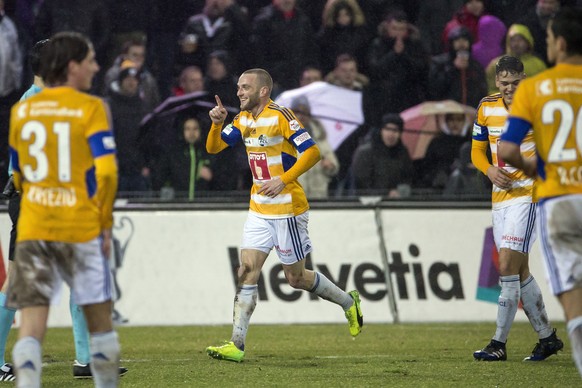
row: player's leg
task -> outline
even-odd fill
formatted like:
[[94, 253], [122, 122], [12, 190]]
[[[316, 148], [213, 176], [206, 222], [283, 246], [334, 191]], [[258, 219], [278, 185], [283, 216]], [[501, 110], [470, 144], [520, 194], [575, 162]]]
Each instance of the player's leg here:
[[14, 374], [12, 366], [5, 361], [6, 343], [14, 318], [16, 310], [11, 308], [6, 307], [6, 294], [9, 282], [14, 270], [13, 264], [17, 232], [17, 222], [19, 214], [20, 204], [20, 195], [15, 195], [9, 199], [8, 206], [8, 211], [12, 224], [10, 233], [8, 265], [7, 277], [0, 292], [0, 381], [10, 381], [14, 380]]
[[46, 332], [46, 328], [49, 310], [48, 306], [23, 307], [20, 312], [21, 319], [19, 331], [19, 338], [14, 346], [12, 355], [17, 378], [16, 383], [18, 387], [40, 387], [41, 383], [42, 357], [42, 343]]
[[274, 243], [271, 233], [271, 227], [268, 220], [261, 218], [249, 213], [243, 229], [243, 239], [241, 249], [241, 264], [238, 270], [238, 280], [237, 289], [234, 300], [233, 313], [233, 327], [231, 340], [222, 345], [216, 346], [210, 346], [206, 348], [207, 354], [212, 357], [218, 359], [239, 362], [243, 360], [245, 352], [245, 343], [251, 316], [256, 306], [258, 293], [258, 282], [262, 268]]
[[14, 318], [16, 310], [6, 306], [6, 293], [8, 288], [8, 284], [14, 269], [13, 260], [9, 256], [7, 276], [0, 292], [0, 381], [13, 381], [15, 377], [12, 365], [7, 363], [5, 359], [6, 345]]
[[90, 349], [91, 353], [90, 368], [97, 387], [113, 387], [117, 386], [119, 375], [120, 346], [117, 334], [113, 328], [112, 315], [112, 282], [108, 259], [102, 255], [101, 240], [96, 238], [86, 243], [73, 244], [76, 263], [72, 282], [69, 283], [76, 303], [82, 306], [86, 318], [88, 330], [90, 334]]
[[490, 343], [484, 348], [474, 352], [474, 358], [478, 360], [491, 361], [504, 361], [507, 357], [505, 346], [509, 332], [517, 311], [520, 297], [520, 270], [524, 259], [523, 254], [515, 250], [514, 243], [524, 236], [516, 237], [513, 225], [513, 220], [509, 217], [508, 213], [511, 207], [505, 207], [505, 208], [493, 210], [493, 231], [495, 243], [499, 251], [499, 266], [501, 291], [498, 300], [498, 305], [496, 323], [496, 331]]
[[75, 350], [75, 356], [76, 362], [83, 365], [87, 365], [90, 361], [89, 338], [89, 333], [85, 317], [81, 307], [74, 303], [72, 294], [71, 293], [69, 304], [71, 316]]
[[305, 268], [305, 258], [312, 250], [312, 245], [308, 233], [309, 212], [297, 216], [274, 221], [277, 252], [283, 267], [286, 279], [293, 288], [305, 290], [313, 293], [324, 299], [340, 305], [343, 309], [348, 320], [351, 335], [355, 337], [360, 333], [363, 325], [363, 316], [361, 312], [359, 295], [357, 291], [346, 292], [338, 287], [323, 274]]
[[529, 270], [529, 254], [536, 238], [536, 231], [534, 226], [535, 218], [536, 204], [531, 204], [527, 210], [523, 204], [521, 212], [517, 206], [513, 215], [515, 220], [520, 218], [524, 220], [516, 225], [524, 227], [523, 235], [525, 236], [522, 248], [524, 258], [520, 271], [520, 295], [523, 308], [532, 326], [538, 335], [540, 342], [536, 344], [531, 355], [525, 358], [526, 361], [541, 361], [563, 348], [563, 343], [556, 335], [549, 321], [541, 291], [537, 282]]
[[42, 350], [41, 346], [45, 335], [50, 302], [53, 295], [58, 294], [62, 281], [60, 274], [55, 264], [57, 254], [53, 243], [41, 241], [27, 241], [17, 243], [14, 262], [15, 268], [9, 285], [8, 302], [9, 307], [21, 308], [21, 319], [19, 333], [19, 338], [13, 349], [12, 355], [17, 378], [17, 386], [40, 386], [42, 366]]
[[552, 293], [557, 296], [564, 310], [572, 352], [572, 356], [580, 374], [582, 377], [582, 243], [582, 195], [573, 195], [560, 197], [545, 201], [538, 208], [540, 242], [541, 242], [544, 261]]
[[91, 304], [83, 306], [84, 313], [86, 314], [88, 327], [90, 334], [91, 359], [90, 366], [95, 381], [95, 385], [99, 387], [116, 387], [119, 379], [119, 374], [120, 346], [117, 333], [114, 330], [111, 316], [112, 308], [111, 300], [100, 303]]

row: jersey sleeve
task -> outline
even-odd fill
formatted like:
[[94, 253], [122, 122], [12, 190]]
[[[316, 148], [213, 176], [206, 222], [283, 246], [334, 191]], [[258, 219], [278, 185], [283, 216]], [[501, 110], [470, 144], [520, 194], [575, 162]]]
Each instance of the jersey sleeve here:
[[520, 144], [526, 136], [532, 126], [533, 119], [528, 108], [529, 100], [534, 94], [529, 90], [527, 82], [522, 82], [516, 92], [513, 99], [506, 125], [501, 136], [501, 140], [511, 142], [516, 144]]
[[299, 152], [303, 152], [316, 144], [309, 134], [290, 109], [284, 108], [284, 112], [279, 120], [279, 124], [285, 138], [287, 138]]
[[488, 141], [488, 136], [489, 134], [483, 110], [483, 106], [481, 103], [477, 112], [477, 116], [473, 126], [472, 136], [473, 140], [480, 141]]
[[117, 191], [117, 165], [115, 157], [115, 143], [111, 126], [107, 106], [103, 101], [97, 99], [93, 113], [89, 119], [86, 135], [94, 161], [95, 167], [95, 175], [97, 183], [97, 199], [101, 213], [101, 225], [102, 229], [110, 229], [113, 224], [113, 206]]

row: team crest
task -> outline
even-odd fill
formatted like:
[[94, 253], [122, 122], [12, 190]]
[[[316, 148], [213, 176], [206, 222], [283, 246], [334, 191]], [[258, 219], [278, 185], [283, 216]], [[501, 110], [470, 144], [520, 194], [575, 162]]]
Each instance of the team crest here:
[[263, 134], [261, 134], [258, 139], [258, 144], [261, 146], [267, 146], [268, 144], [268, 137]]

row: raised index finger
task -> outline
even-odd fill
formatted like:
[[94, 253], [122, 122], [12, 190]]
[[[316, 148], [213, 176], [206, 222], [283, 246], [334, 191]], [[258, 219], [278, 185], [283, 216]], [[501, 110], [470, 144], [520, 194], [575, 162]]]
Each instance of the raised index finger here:
[[215, 95], [215, 99], [217, 104], [219, 108], [223, 108], [222, 102], [221, 101], [218, 95]]

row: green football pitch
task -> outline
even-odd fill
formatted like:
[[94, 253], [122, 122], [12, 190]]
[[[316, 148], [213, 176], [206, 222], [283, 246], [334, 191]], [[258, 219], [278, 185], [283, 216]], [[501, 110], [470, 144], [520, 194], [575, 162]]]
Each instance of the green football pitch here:
[[[422, 324], [368, 324], [354, 341], [350, 336], [346, 325], [252, 325], [248, 333], [245, 360], [241, 364], [211, 359], [205, 353], [205, 346], [218, 344], [229, 337], [231, 326], [118, 327], [122, 349], [122, 364], [130, 370], [121, 380], [120, 387], [392, 387], [582, 387], [582, 381], [572, 361], [570, 346], [563, 321], [554, 325], [565, 344], [564, 350], [542, 362], [530, 363], [521, 361], [532, 350], [538, 338], [528, 324], [519, 322], [513, 325], [507, 347], [508, 361], [490, 363], [473, 361], [472, 352], [486, 345], [493, 334], [495, 327], [494, 322], [461, 324], [440, 323]], [[74, 354], [71, 329], [67, 328], [49, 329], [44, 346], [43, 387], [92, 387], [92, 380], [75, 380], [71, 377]], [[12, 330], [8, 345], [10, 350], [16, 338], [16, 330]]]

